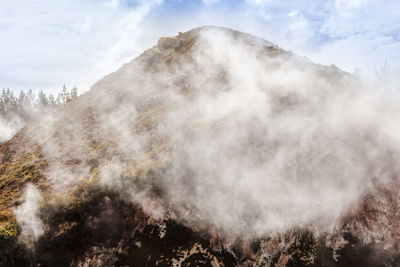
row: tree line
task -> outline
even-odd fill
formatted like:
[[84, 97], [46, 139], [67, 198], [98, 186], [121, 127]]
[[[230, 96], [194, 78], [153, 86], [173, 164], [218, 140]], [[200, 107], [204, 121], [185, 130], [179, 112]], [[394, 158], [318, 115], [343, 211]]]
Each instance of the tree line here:
[[13, 91], [9, 89], [3, 89], [0, 98], [0, 117], [7, 120], [16, 117], [16, 116], [23, 120], [27, 120], [32, 118], [32, 115], [38, 111], [45, 111], [63, 105], [69, 101], [73, 99], [78, 97], [78, 90], [75, 86], [70, 90], [64, 85], [60, 93], [56, 97], [52, 94], [47, 94], [42, 90], [36, 95], [31, 89], [26, 92], [21, 90], [18, 96], [14, 95]]

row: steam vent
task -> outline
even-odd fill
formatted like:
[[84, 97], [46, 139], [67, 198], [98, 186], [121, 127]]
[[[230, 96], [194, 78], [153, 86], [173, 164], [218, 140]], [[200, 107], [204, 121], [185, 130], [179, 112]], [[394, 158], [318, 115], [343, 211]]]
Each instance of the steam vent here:
[[117, 70], [95, 83], [89, 91], [20, 130], [14, 137], [0, 145], [0, 266], [309, 266], [400, 266], [400, 222], [399, 173], [400, 143], [398, 139], [399, 107], [368, 90], [369, 85], [334, 66], [319, 65], [257, 37], [229, 29], [207, 26], [194, 29], [176, 36], [160, 38], [157, 44]]

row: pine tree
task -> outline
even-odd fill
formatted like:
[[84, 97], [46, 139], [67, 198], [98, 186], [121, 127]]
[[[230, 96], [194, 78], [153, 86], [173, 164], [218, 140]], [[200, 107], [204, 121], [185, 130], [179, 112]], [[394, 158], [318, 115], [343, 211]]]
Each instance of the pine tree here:
[[57, 105], [55, 97], [51, 94], [50, 94], [48, 98], [49, 102], [49, 106], [52, 108], [55, 108]]
[[76, 86], [74, 86], [71, 90], [70, 96], [72, 100], [73, 99], [74, 99], [78, 97], [78, 94]]
[[26, 94], [27, 100], [26, 98], [25, 108], [31, 110], [33, 110], [33, 106], [35, 102], [35, 98], [36, 98], [33, 92], [32, 93], [32, 89], [29, 89], [28, 93]]
[[49, 102], [47, 97], [45, 93], [42, 90], [39, 92], [38, 99], [37, 103], [38, 109], [44, 108], [48, 108], [49, 106]]
[[30, 88], [28, 92], [20, 91], [19, 96], [15, 98], [13, 91], [8, 88], [7, 89], [3, 89], [0, 95], [0, 117], [4, 119], [10, 119], [16, 116], [22, 120], [26, 121], [32, 118], [32, 115], [36, 112], [40, 112], [43, 110], [47, 110], [55, 108], [58, 106], [63, 105], [69, 101], [78, 97], [78, 90], [75, 85], [71, 90], [70, 93], [65, 85], [64, 85], [61, 92], [58, 95], [57, 99], [51, 94], [47, 95], [43, 90], [40, 91], [37, 97]]
[[70, 96], [68, 90], [65, 84], [62, 89], [61, 96], [61, 104], [65, 104], [68, 100], [69, 102]]
[[0, 116], [3, 117], [6, 115], [6, 105], [4, 99], [5, 91], [4, 88], [0, 97]]
[[24, 91], [20, 91], [20, 93], [17, 102], [18, 112], [17, 112], [19, 116], [23, 117], [27, 115], [26, 112], [27, 114], [25, 107], [26, 107], [27, 97]]

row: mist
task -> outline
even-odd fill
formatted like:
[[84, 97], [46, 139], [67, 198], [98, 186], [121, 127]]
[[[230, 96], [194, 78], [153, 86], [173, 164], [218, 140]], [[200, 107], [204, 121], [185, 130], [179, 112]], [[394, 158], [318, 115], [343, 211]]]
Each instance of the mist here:
[[[254, 237], [295, 228], [312, 226], [324, 231], [330, 231], [361, 197], [378, 185], [385, 185], [397, 178], [398, 168], [395, 164], [400, 156], [399, 119], [399, 102], [385, 91], [384, 84], [370, 84], [333, 66], [315, 65], [307, 59], [285, 51], [268, 42], [249, 35], [214, 27], [202, 27], [180, 37], [159, 39], [158, 45], [95, 84], [90, 91], [57, 113], [46, 118], [37, 126], [30, 129], [30, 135], [43, 146], [43, 152], [52, 160], [46, 174], [53, 187], [53, 191], [60, 194], [89, 179], [91, 175], [90, 159], [96, 159], [99, 172], [99, 186], [119, 193], [123, 199], [140, 205], [148, 215], [158, 218], [172, 218], [190, 227], [212, 231], [216, 229], [226, 235], [245, 235]], [[66, 160], [67, 156], [77, 162], [72, 168]], [[88, 146], [98, 146], [96, 152], [86, 152]], [[182, 47], [184, 52], [176, 55], [176, 47]], [[185, 45], [190, 46], [190, 53], [186, 54]], [[67, 136], [60, 140], [60, 132]], [[98, 125], [91, 130], [88, 125]], [[24, 212], [16, 210], [17, 215]]]
[[0, 143], [4, 142], [10, 139], [15, 133], [21, 129], [24, 124], [22, 121], [22, 119], [17, 116], [13, 116], [10, 120], [10, 118], [6, 118], [0, 117]]
[[39, 216], [40, 206], [43, 200], [40, 191], [32, 184], [27, 184], [23, 198], [23, 203], [14, 210], [15, 217], [18, 223], [22, 229], [19, 237], [20, 241], [26, 244], [30, 249], [34, 248], [34, 245], [38, 238], [44, 234], [45, 228], [43, 223]]

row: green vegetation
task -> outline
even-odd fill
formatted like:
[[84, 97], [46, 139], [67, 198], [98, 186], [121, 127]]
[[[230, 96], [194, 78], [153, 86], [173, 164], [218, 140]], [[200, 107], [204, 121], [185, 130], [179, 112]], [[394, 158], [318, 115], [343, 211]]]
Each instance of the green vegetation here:
[[18, 226], [15, 220], [14, 214], [9, 210], [5, 210], [7, 211], [0, 211], [0, 248], [5, 246], [8, 242], [9, 243], [17, 238], [18, 234]]
[[[0, 120], [3, 125], [7, 125], [11, 129], [15, 129], [10, 134], [15, 132], [33, 119], [37, 113], [48, 112], [78, 97], [78, 92], [76, 86], [69, 91], [65, 85], [56, 98], [51, 94], [46, 95], [42, 90], [36, 96], [31, 89], [27, 92], [21, 91], [18, 97], [14, 96], [14, 92], [9, 89], [3, 89], [0, 95]], [[8, 139], [10, 136], [0, 136], [1, 141]]]
[[16, 223], [14, 222], [13, 222], [3, 225], [0, 226], [0, 240], [7, 240], [14, 239], [17, 237], [18, 233], [18, 228]]

